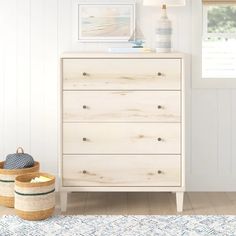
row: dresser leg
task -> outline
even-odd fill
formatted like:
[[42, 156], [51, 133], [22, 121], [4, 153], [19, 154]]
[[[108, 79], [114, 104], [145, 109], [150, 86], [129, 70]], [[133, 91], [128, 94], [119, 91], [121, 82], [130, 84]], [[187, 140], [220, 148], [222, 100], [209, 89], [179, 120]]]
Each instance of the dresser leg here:
[[60, 192], [60, 197], [61, 211], [64, 212], [67, 210], [67, 192]]
[[177, 212], [182, 212], [183, 210], [183, 206], [184, 196], [184, 192], [176, 192], [176, 198]]

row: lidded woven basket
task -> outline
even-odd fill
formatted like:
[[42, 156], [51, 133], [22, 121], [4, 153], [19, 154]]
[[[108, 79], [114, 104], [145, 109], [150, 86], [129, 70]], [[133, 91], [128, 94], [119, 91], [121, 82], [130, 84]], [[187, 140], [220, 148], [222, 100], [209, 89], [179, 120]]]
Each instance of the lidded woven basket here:
[[38, 172], [40, 167], [40, 166], [39, 162], [34, 162], [34, 166], [30, 168], [18, 169], [13, 169], [11, 170], [7, 169], [3, 169], [4, 165], [4, 162], [0, 162], [0, 205], [13, 208], [14, 206], [14, 190], [15, 178], [19, 175], [30, 173]]
[[19, 147], [16, 152], [16, 153], [11, 154], [7, 155], [6, 159], [4, 163], [4, 169], [18, 169], [29, 168], [33, 166], [34, 164], [34, 160], [32, 156], [26, 153], [24, 153], [24, 151], [22, 147]]
[[[17, 176], [15, 182], [15, 210], [17, 215], [22, 218], [26, 220], [32, 220], [30, 221], [38, 220], [42, 220], [46, 219], [52, 215], [54, 211], [55, 207], [55, 177], [46, 173], [33, 173]], [[31, 183], [30, 181], [36, 177], [39, 177], [42, 176], [49, 178], [50, 180], [45, 182]]]

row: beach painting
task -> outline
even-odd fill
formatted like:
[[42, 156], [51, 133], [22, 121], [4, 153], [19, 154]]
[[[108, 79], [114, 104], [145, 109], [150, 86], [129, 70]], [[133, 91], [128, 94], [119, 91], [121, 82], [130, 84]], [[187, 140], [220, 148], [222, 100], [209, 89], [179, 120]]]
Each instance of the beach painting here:
[[135, 4], [79, 4], [78, 30], [79, 34], [79, 40], [84, 41], [128, 41], [132, 34], [134, 29], [135, 19]]

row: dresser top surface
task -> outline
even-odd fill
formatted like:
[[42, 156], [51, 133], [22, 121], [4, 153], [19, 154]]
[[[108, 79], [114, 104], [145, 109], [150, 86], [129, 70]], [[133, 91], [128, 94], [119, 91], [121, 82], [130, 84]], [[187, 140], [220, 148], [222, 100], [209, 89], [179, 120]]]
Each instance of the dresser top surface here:
[[83, 58], [89, 59], [90, 58], [105, 58], [110, 59], [114, 58], [127, 59], [137, 58], [138, 59], [142, 58], [145, 59], [183, 59], [185, 55], [184, 53], [173, 52], [169, 53], [112, 53], [106, 52], [108, 53], [100, 52], [85, 52], [87, 53], [81, 52], [66, 52], [61, 54], [61, 58], [64, 59]]

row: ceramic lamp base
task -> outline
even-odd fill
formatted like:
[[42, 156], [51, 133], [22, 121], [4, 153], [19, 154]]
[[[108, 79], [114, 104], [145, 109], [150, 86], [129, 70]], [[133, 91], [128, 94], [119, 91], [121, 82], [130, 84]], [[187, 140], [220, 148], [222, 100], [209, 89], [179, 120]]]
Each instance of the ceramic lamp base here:
[[166, 9], [166, 5], [163, 5], [162, 7], [162, 11], [161, 18], [157, 21], [157, 25], [155, 30], [156, 36], [156, 52], [162, 53], [166, 53], [171, 51], [172, 43], [171, 44], [172, 28], [172, 24], [170, 20], [168, 19]]
[[156, 43], [156, 52], [162, 52], [162, 53], [166, 52], [170, 52], [172, 47], [171, 36], [165, 36], [165, 38], [161, 37], [163, 36], [159, 37], [157, 35], [156, 40], [157, 40]]

